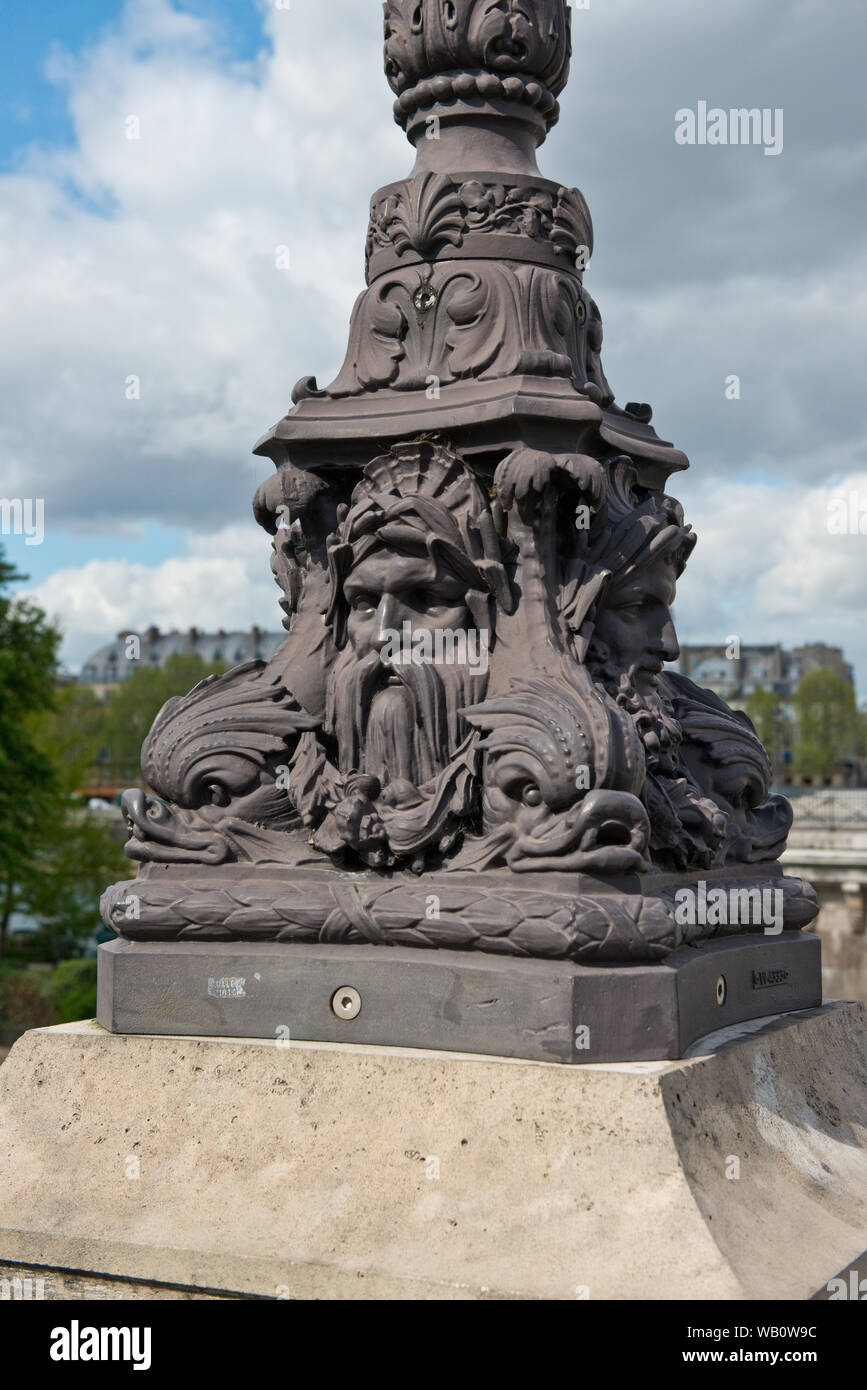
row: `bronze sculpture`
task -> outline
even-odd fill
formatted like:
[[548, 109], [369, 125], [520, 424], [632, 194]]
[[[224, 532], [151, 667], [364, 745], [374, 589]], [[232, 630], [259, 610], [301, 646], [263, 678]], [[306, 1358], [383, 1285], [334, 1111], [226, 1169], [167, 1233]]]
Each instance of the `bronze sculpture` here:
[[[366, 250], [368, 284], [353, 310], [347, 361], [328, 388], [307, 376], [295, 387], [292, 410], [255, 447], [277, 467], [253, 500], [256, 519], [270, 531], [287, 639], [275, 658], [208, 681], [161, 713], [143, 749], [143, 768], [155, 795], [126, 794], [130, 856], [142, 863], [138, 878], [105, 894], [103, 916], [126, 942], [278, 943], [309, 962], [314, 948], [369, 946], [397, 948], [436, 947], [460, 973], [453, 951], [611, 966], [671, 961], [688, 946], [722, 936], [750, 943], [743, 970], [785, 949], [790, 990], [772, 1001], [780, 1009], [816, 1003], [818, 957], [813, 938], [795, 936], [817, 913], [813, 891], [778, 868], [792, 814], [784, 799], [770, 797], [771, 766], [747, 718], [663, 667], [678, 657], [670, 605], [696, 539], [664, 485], [688, 460], [654, 433], [648, 405], [617, 406], [602, 367], [602, 316], [582, 283], [594, 240], [584, 197], [541, 177], [534, 154], [556, 117], [572, 49], [565, 0], [388, 0], [385, 6], [386, 75], [396, 95], [395, 116], [418, 151], [412, 176], [374, 194]], [[688, 921], [676, 911], [677, 895], [702, 884], [779, 893], [783, 916], [773, 925], [754, 919]], [[591, 1055], [655, 1055], [639, 1008], [628, 1039], [613, 1027]], [[772, 1011], [768, 997], [746, 994], [738, 1005], [712, 959], [717, 1008], [731, 1004], [724, 1020]], [[576, 1061], [571, 1022], [552, 1047], [551, 1055]], [[380, 1023], [372, 1039], [396, 1041]]]

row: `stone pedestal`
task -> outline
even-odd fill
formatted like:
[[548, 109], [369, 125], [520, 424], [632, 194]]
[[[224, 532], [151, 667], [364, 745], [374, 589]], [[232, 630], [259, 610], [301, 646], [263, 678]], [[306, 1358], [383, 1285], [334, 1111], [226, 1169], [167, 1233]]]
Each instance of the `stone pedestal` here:
[[833, 1003], [819, 1009], [751, 1023], [704, 1040], [687, 1061], [566, 1067], [550, 1063], [360, 1045], [111, 1035], [92, 1022], [34, 1031], [21, 1038], [0, 1072], [0, 1273], [16, 1267], [44, 1278], [48, 1296], [230, 1297], [368, 1299], [804, 1299], [860, 1257], [867, 1243], [867, 1067], [862, 1006]]

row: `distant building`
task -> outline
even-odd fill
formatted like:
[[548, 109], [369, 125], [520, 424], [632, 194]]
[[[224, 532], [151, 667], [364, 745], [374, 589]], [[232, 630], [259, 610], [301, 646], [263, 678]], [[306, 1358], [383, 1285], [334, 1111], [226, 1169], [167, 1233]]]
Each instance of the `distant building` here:
[[186, 634], [176, 631], [162, 633], [154, 626], [143, 632], [121, 631], [115, 639], [98, 650], [83, 664], [79, 681], [90, 686], [101, 699], [142, 667], [162, 667], [174, 655], [197, 655], [209, 666], [223, 663], [230, 668], [253, 659], [269, 660], [286, 639], [286, 632], [266, 632], [256, 627], [246, 632], [220, 630], [215, 633], [204, 633], [193, 627]]
[[725, 646], [718, 643], [682, 645], [677, 669], [700, 686], [710, 689], [728, 702], [747, 699], [757, 688], [772, 690], [785, 706], [790, 702], [802, 677], [815, 669], [832, 670], [849, 682], [854, 683], [853, 668], [845, 660], [842, 650], [820, 643], [810, 644], [787, 651], [780, 645], [740, 645], [738, 657], [728, 658]]
[[[788, 651], [780, 645], [740, 645], [738, 656], [728, 657], [726, 645], [694, 644], [682, 646], [677, 669], [700, 686], [711, 690], [736, 709], [744, 709], [751, 695], [758, 689], [770, 690], [778, 697], [781, 719], [774, 737], [774, 746], [767, 746], [778, 777], [786, 785], [812, 781], [792, 774], [797, 728], [796, 708], [792, 699], [802, 678], [816, 669], [831, 670], [854, 686], [854, 672], [841, 649], [814, 642]], [[866, 774], [863, 760], [853, 755], [824, 780], [828, 785], [861, 785]]]

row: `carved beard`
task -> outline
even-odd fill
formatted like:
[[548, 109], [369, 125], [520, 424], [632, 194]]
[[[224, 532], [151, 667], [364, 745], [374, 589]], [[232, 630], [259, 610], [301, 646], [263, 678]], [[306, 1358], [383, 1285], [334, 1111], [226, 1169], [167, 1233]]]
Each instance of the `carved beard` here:
[[645, 748], [648, 770], [663, 775], [673, 776], [679, 773], [678, 751], [683, 739], [682, 730], [670, 702], [659, 689], [645, 695], [638, 690], [636, 683], [637, 663], [624, 673], [615, 667], [608, 646], [594, 638], [587, 652], [587, 665], [593, 676], [613, 699], [632, 716]]
[[[468, 727], [458, 711], [485, 698], [487, 675], [472, 674], [466, 666], [425, 663], [385, 667], [376, 652], [358, 660], [349, 646], [331, 669], [327, 688], [326, 729], [337, 738], [340, 772], [358, 772], [377, 777], [383, 786], [399, 778], [419, 788], [445, 769], [468, 734]], [[391, 676], [397, 677], [399, 684], [387, 685]]]
[[726, 834], [726, 817], [714, 801], [706, 797], [679, 755], [684, 733], [663, 687], [645, 696], [636, 687], [636, 665], [624, 673], [616, 669], [608, 646], [594, 638], [588, 648], [587, 665], [594, 677], [614, 700], [632, 716], [645, 750], [648, 776], [642, 796], [649, 812], [652, 826], [651, 850], [654, 861], [659, 867], [677, 870], [695, 865], [708, 868], [715, 862]]

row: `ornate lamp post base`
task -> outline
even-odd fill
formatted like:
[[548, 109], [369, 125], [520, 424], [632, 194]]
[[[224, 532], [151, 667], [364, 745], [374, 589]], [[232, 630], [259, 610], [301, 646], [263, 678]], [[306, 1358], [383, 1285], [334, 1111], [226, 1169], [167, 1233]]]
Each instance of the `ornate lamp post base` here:
[[[787, 801], [771, 795], [772, 766], [749, 720], [668, 667], [680, 654], [671, 615], [676, 588], [697, 539], [665, 484], [689, 462], [654, 431], [648, 404], [618, 406], [602, 367], [602, 315], [583, 282], [594, 234], [583, 194], [541, 176], [535, 153], [556, 118], [572, 52], [566, 0], [522, 0], [522, 4], [389, 0], [385, 7], [385, 70], [417, 161], [409, 176], [374, 193], [366, 246], [366, 285], [353, 310], [345, 364], [327, 387], [308, 375], [294, 388], [292, 409], [255, 446], [275, 467], [254, 498], [255, 517], [271, 534], [287, 640], [271, 662], [243, 665], [164, 707], [143, 748], [144, 791], [123, 798], [139, 878], [107, 891], [103, 919], [127, 944], [101, 953], [105, 1026], [167, 1030], [270, 1032], [274, 1015], [201, 995], [225, 949], [248, 980], [257, 950], [271, 962], [277, 1020], [306, 1038], [341, 1036], [337, 1018], [321, 1016], [323, 985], [335, 990], [364, 968], [365, 998], [407, 991], [405, 1008], [365, 1007], [353, 1026], [379, 1041], [539, 1056], [527, 1039], [550, 1027], [560, 1059], [674, 1056], [717, 1020], [806, 1007], [821, 996], [816, 944], [788, 939], [816, 916], [816, 895], [778, 868], [792, 817]], [[451, 1032], [448, 999], [481, 978], [502, 1011], [480, 1009]], [[584, 1010], [593, 1018], [590, 1048], [572, 1044]], [[734, 974], [716, 1001], [719, 953]], [[291, 984], [304, 961], [308, 1004]], [[549, 1021], [542, 1000], [560, 1000]]]

